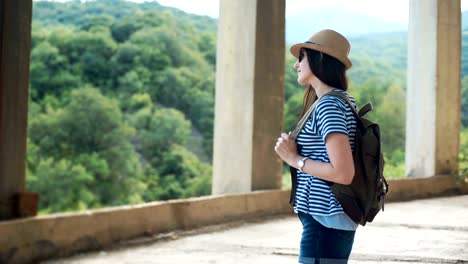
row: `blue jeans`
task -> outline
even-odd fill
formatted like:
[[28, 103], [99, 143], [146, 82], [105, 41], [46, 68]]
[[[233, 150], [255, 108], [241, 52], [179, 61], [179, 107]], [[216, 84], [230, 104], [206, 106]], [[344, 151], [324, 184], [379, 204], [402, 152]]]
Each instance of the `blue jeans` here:
[[303, 226], [303, 230], [300, 245], [299, 262], [306, 264], [318, 264], [316, 263], [325, 264], [323, 263], [338, 264], [347, 263], [354, 241], [355, 231], [347, 231], [328, 228], [322, 225], [313, 218], [313, 216], [305, 213], [299, 212], [299, 218]]

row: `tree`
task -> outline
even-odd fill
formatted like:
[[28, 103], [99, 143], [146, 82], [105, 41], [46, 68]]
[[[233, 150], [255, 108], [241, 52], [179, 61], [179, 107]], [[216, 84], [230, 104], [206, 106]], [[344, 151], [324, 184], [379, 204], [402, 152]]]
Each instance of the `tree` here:
[[32, 50], [39, 44], [45, 41], [47, 41], [48, 33], [43, 24], [37, 21], [33, 21], [32, 23], [31, 38], [31, 50]]
[[461, 118], [462, 126], [466, 128], [468, 127], [468, 76], [466, 76], [462, 79], [461, 96]]
[[48, 42], [41, 42], [32, 50], [31, 54], [30, 77], [30, 81], [34, 96], [39, 99], [43, 98], [45, 94], [52, 94], [57, 95], [64, 91], [64, 89], [72, 89], [80, 85], [81, 81], [79, 77], [74, 75], [67, 71], [66, 65], [68, 64], [67, 59], [59, 53], [59, 50]]
[[183, 114], [178, 110], [167, 108], [153, 110], [148, 105], [144, 105], [144, 107], [137, 111], [131, 119], [133, 123], [138, 130], [138, 145], [143, 155], [142, 157], [147, 163], [145, 182], [148, 184], [143, 196], [146, 201], [162, 199], [163, 200], [202, 195], [208, 195], [211, 191], [211, 167], [207, 164], [200, 162], [198, 158], [184, 147], [190, 134], [190, 121], [186, 120]]
[[88, 15], [89, 19], [82, 24], [84, 25], [81, 25], [81, 30], [93, 32], [94, 31], [106, 30], [113, 24], [114, 20], [113, 16], [107, 15]]
[[160, 69], [162, 65], [156, 65], [159, 60], [159, 56], [163, 58], [167, 56], [169, 59], [169, 66], [177, 68], [183, 66], [198, 66], [198, 62], [204, 63], [193, 53], [192, 53], [185, 42], [181, 41], [177, 31], [171, 27], [165, 26], [167, 27], [149, 28], [143, 28], [132, 35], [129, 41], [131, 43], [137, 45], [142, 48], [144, 53], [147, 54], [141, 58], [141, 62], [148, 68], [153, 69], [150, 65], [159, 66]]
[[[304, 89], [305, 89], [303, 85], [298, 84], [297, 79], [297, 72], [295, 68], [294, 69], [294, 64], [297, 60], [293, 57], [288, 55], [289, 56], [286, 56], [285, 69], [285, 102], [287, 102], [290, 98], [291, 97], [298, 93], [304, 94], [303, 93]], [[287, 55], [290, 52], [288, 51], [287, 51]]]
[[144, 24], [140, 23], [131, 18], [126, 18], [125, 20], [119, 21], [111, 26], [111, 30], [112, 36], [118, 43], [122, 43], [128, 40], [131, 35], [140, 29], [144, 27]]
[[147, 108], [151, 108], [153, 105], [153, 103], [150, 95], [146, 93], [141, 93], [139, 94], [133, 94], [129, 102], [128, 108], [127, 110], [132, 112], [136, 110]]
[[61, 109], [53, 110], [40, 115], [31, 121], [29, 130], [32, 143], [38, 146], [40, 157], [51, 157], [55, 160], [66, 159], [75, 164], [79, 164], [85, 168], [87, 172], [91, 174], [97, 184], [93, 187], [93, 191], [99, 199], [99, 203], [107, 205], [127, 203], [131, 200], [136, 201], [140, 200], [145, 186], [138, 182], [142, 172], [137, 155], [130, 143], [130, 139], [134, 135], [134, 131], [123, 122], [123, 117], [116, 102], [106, 98], [96, 89], [88, 88], [82, 88], [71, 93], [70, 102]]
[[203, 33], [200, 37], [198, 43], [198, 48], [203, 55], [203, 56], [209, 64], [214, 65], [216, 64], [216, 38], [215, 34], [209, 33]]
[[84, 80], [98, 87], [106, 87], [111, 76], [112, 70], [109, 66], [109, 62], [114, 54], [117, 46], [108, 32], [102, 31], [95, 32], [77, 31], [73, 35], [61, 40], [57, 45], [61, 53], [68, 59], [69, 63], [73, 65], [73, 73], [82, 75]]
[[[145, 54], [140, 46], [129, 43], [124, 43], [119, 46], [110, 63], [112, 70], [111, 69], [114, 82], [115, 82], [116, 94], [123, 93], [123, 97], [127, 97], [134, 93], [148, 92], [150, 81], [154, 75], [153, 71], [158, 71], [160, 68], [165, 67], [169, 64], [169, 58], [164, 56], [160, 56], [151, 63], [157, 64], [159, 65], [143, 65], [141, 58], [154, 56], [149, 54]], [[155, 53], [156, 57], [160, 53]]]
[[395, 151], [404, 149], [405, 143], [405, 116], [406, 112], [405, 103], [405, 94], [401, 85], [393, 84], [388, 88], [387, 92], [383, 95], [380, 103], [374, 111], [375, 121], [379, 123], [381, 130], [382, 143], [384, 152], [391, 153]]
[[465, 128], [461, 130], [460, 137], [460, 145], [459, 164], [459, 174], [464, 180], [468, 179], [468, 128]]
[[[211, 167], [198, 159], [192, 152], [202, 153], [186, 147], [190, 137], [203, 140], [211, 149], [214, 99], [214, 67], [216, 51], [216, 25], [214, 20], [192, 16], [163, 7], [156, 3], [136, 4], [118, 0], [104, 0], [82, 3], [34, 3], [34, 25], [31, 67], [31, 94], [28, 153], [28, 186], [41, 193], [44, 202], [41, 206], [43, 212], [83, 209], [87, 208], [209, 194], [211, 178]], [[58, 201], [59, 197], [64, 196], [65, 184], [74, 186], [69, 195]], [[163, 168], [162, 163], [172, 164]]]
[[212, 171], [210, 166], [200, 162], [196, 156], [191, 153], [185, 148], [175, 143], [168, 152], [164, 156], [158, 170], [160, 176], [161, 174], [161, 183], [168, 183], [169, 187], [164, 195], [163, 193], [160, 199], [169, 199], [173, 198], [206, 195], [211, 194], [211, 179]]
[[283, 131], [293, 131], [300, 117], [300, 113], [302, 112], [303, 104], [303, 94], [299, 92], [290, 97], [288, 101], [285, 103], [284, 114], [284, 126]]
[[186, 120], [184, 116], [180, 111], [173, 109], [158, 109], [152, 114], [147, 127], [144, 127], [139, 133], [139, 137], [141, 141], [141, 151], [143, 155], [153, 166], [157, 167], [161, 166], [161, 160], [163, 155], [175, 144], [182, 145], [186, 144], [190, 131], [191, 125], [190, 121]]
[[52, 158], [48, 158], [44, 160], [40, 159], [35, 161], [37, 167], [34, 171], [34, 173], [28, 172], [27, 183], [27, 188], [32, 191], [40, 193], [39, 206], [42, 210], [41, 211], [46, 213], [51, 212], [56, 212], [74, 210], [83, 210], [98, 204], [98, 200], [93, 191], [90, 187], [95, 184], [95, 179], [84, 167], [78, 164], [76, 165], [66, 159], [61, 159], [56, 161]]

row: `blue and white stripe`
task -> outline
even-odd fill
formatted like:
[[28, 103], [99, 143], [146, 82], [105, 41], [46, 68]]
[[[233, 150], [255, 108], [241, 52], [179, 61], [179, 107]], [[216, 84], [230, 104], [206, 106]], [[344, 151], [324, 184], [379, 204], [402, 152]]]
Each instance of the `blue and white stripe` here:
[[[306, 156], [315, 161], [331, 163], [326, 148], [325, 143], [326, 137], [332, 133], [341, 133], [349, 136], [352, 149], [354, 149], [354, 140], [356, 132], [356, 121], [351, 108], [343, 99], [332, 96], [325, 96], [316, 104], [315, 108], [297, 138], [298, 149], [300, 156]], [[318, 178], [299, 171], [297, 171], [297, 188], [295, 200], [294, 210], [318, 216], [331, 216], [344, 212], [327, 183]], [[355, 100], [347, 92], [337, 89], [334, 89], [347, 95], [355, 106]]]

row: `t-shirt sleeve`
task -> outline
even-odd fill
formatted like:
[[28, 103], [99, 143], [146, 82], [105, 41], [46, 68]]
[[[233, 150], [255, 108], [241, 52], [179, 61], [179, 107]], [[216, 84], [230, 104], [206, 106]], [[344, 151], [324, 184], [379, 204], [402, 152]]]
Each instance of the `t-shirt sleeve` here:
[[330, 98], [326, 98], [317, 105], [316, 119], [317, 117], [317, 129], [322, 138], [325, 143], [327, 136], [333, 133], [341, 133], [349, 136], [348, 128], [347, 127], [346, 114], [344, 110], [338, 104], [337, 99]]

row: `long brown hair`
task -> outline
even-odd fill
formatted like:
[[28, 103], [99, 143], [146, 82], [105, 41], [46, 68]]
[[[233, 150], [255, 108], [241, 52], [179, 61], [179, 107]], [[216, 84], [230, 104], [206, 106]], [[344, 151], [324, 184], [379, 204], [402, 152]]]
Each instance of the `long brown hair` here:
[[[346, 69], [344, 64], [330, 55], [310, 49], [301, 48], [299, 58], [301, 58], [304, 51], [307, 56], [309, 66], [312, 72], [317, 78], [328, 86], [346, 91], [348, 88], [348, 82], [346, 76]], [[303, 107], [301, 115], [301, 118], [318, 98], [313, 87], [309, 84], [304, 94]]]

